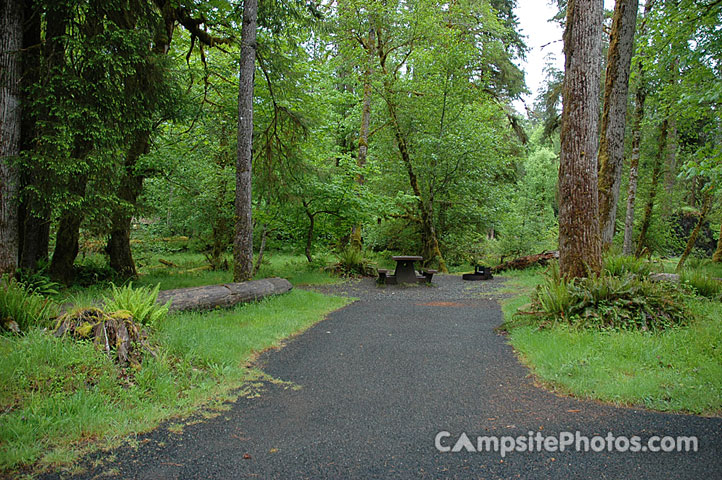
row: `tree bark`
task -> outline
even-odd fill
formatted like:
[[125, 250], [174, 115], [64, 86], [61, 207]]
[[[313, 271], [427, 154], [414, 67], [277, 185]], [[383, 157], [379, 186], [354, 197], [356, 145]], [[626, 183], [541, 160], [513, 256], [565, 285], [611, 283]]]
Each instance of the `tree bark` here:
[[[629, 181], [628, 185], [623, 250], [623, 255], [632, 255], [633, 251], [633, 238], [634, 216], [635, 205], [638, 182], [638, 171], [640, 156], [641, 132], [641, 124], [644, 112], [644, 106], [646, 98], [646, 93], [640, 79], [640, 84], [637, 90], [636, 97], [636, 101], [632, 137], [632, 152], [630, 162]], [[639, 68], [639, 76], [643, 69]]]
[[549, 261], [559, 258], [559, 251], [551, 251], [549, 252], [544, 252], [540, 254], [531, 255], [514, 259], [491, 268], [491, 271], [495, 273], [502, 272], [506, 270], [520, 270], [540, 265], [543, 266], [547, 265]]
[[311, 213], [306, 202], [304, 201], [305, 212], [309, 219], [309, 226], [307, 231], [307, 235], [305, 248], [304, 252], [308, 262], [311, 263], [313, 260], [311, 252], [314, 232], [315, 224], [315, 214]]
[[[74, 263], [79, 251], [79, 232], [83, 217], [80, 208], [73, 208], [65, 211], [61, 214], [56, 234], [56, 239], [55, 246], [49, 269], [50, 277], [55, 281], [61, 282], [67, 285], [71, 283], [74, 279]], [[76, 198], [81, 199], [84, 197], [87, 183], [87, 177], [83, 176], [72, 180], [69, 186], [69, 192]]]
[[124, 172], [118, 189], [117, 196], [122, 203], [113, 215], [110, 235], [106, 249], [109, 256], [110, 267], [122, 278], [133, 278], [137, 276], [137, 272], [130, 245], [131, 222], [134, 208], [142, 189], [144, 177], [135, 171], [138, 160], [142, 154], [148, 153], [150, 131], [139, 131], [125, 156]]
[[611, 245], [614, 235], [624, 152], [624, 143], [630, 66], [634, 48], [634, 38], [638, 6], [638, 0], [616, 0], [609, 46], [605, 81], [601, 133], [599, 149], [599, 208], [602, 248], [606, 250]]
[[702, 226], [711, 208], [713, 196], [709, 191], [705, 196], [703, 207], [698, 220], [688, 239], [685, 249], [677, 265], [676, 270], [678, 273], [682, 269], [695, 244]]
[[287, 280], [280, 278], [269, 278], [249, 282], [186, 288], [162, 291], [158, 293], [157, 303], [164, 304], [171, 300], [170, 311], [205, 310], [221, 307], [230, 307], [240, 303], [255, 301], [268, 296], [286, 293], [292, 289], [292, 285]]
[[[634, 118], [632, 128], [632, 149], [627, 197], [623, 246], [623, 255], [633, 255], [633, 236], [635, 205], [638, 183], [638, 172], [640, 156], [641, 134], [642, 121], [644, 114], [644, 107], [646, 99], [646, 89], [644, 81], [643, 65], [641, 55], [636, 64], [637, 87], [635, 97], [635, 107]], [[645, 4], [643, 17], [639, 31], [641, 36], [646, 30], [646, 21], [653, 5], [654, 0], [646, 0]]]
[[560, 271], [566, 278], [585, 277], [590, 273], [599, 274], [602, 266], [599, 224], [597, 159], [598, 143], [599, 88], [602, 26], [602, 0], [569, 0], [567, 7], [566, 29], [564, 33], [565, 73], [563, 88], [563, 102], [559, 180], [560, 209], [559, 214]]
[[21, 49], [23, 42], [23, 2], [18, 0], [0, 0], [0, 274], [14, 273], [18, 267], [19, 247], [19, 223], [18, 212], [19, 172], [15, 163], [20, 151], [22, 115], [21, 104]]
[[238, 124], [238, 138], [236, 170], [236, 186], [235, 207], [236, 219], [234, 243], [234, 281], [238, 282], [250, 279], [252, 275], [253, 265], [252, 185], [253, 109], [253, 101], [256, 47], [257, 0], [245, 0], [243, 13], [239, 87]]
[[668, 121], [669, 120], [665, 119], [662, 124], [660, 134], [658, 151], [653, 168], [649, 196], [646, 203], [635, 256], [640, 257], [644, 250], [647, 240], [647, 233], [651, 223], [651, 219], [655, 203], [656, 195], [657, 191], [666, 149]]

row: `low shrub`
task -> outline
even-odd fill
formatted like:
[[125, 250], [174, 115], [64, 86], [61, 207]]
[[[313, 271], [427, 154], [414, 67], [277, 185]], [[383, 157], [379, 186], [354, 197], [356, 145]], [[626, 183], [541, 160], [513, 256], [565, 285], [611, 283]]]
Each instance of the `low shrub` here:
[[56, 314], [56, 306], [52, 301], [35, 292], [29, 290], [11, 276], [2, 276], [0, 280], [0, 329], [17, 332], [25, 331], [34, 326], [43, 327], [48, 326], [50, 318]]
[[132, 282], [125, 286], [119, 287], [112, 285], [112, 291], [110, 297], [105, 296], [103, 300], [105, 306], [105, 310], [109, 312], [120, 311], [129, 311], [134, 321], [144, 325], [152, 326], [162, 321], [166, 318], [169, 308], [170, 302], [162, 305], [156, 303], [160, 287], [158, 283], [154, 288], [148, 287], [143, 287], [133, 288]]
[[344, 276], [353, 275], [360, 275], [364, 276], [369, 275], [374, 275], [375, 271], [369, 260], [365, 256], [363, 251], [350, 247], [346, 247], [337, 254], [337, 261], [331, 268], [337, 273]]
[[104, 257], [100, 255], [90, 255], [79, 260], [75, 267], [75, 276], [74, 280], [76, 284], [83, 286], [89, 286], [104, 282], [111, 282], [115, 277], [116, 273], [107, 263]]
[[691, 289], [695, 294], [713, 299], [719, 299], [722, 295], [722, 281], [715, 279], [704, 273], [696, 270], [688, 270], [690, 269], [681, 271], [680, 278], [681, 283]]
[[26, 290], [45, 296], [55, 295], [59, 293], [60, 284], [51, 280], [47, 272], [48, 266], [47, 262], [39, 262], [38, 267], [35, 271], [28, 271], [18, 268], [17, 275], [18, 282], [23, 285]]
[[530, 311], [519, 312], [511, 322], [518, 324], [535, 323], [542, 327], [563, 323], [576, 327], [603, 330], [620, 330], [661, 331], [671, 327], [685, 325], [694, 317], [686, 305], [682, 294], [673, 286], [663, 282], [654, 283], [634, 275], [614, 276], [606, 272], [599, 276], [570, 280], [560, 278], [558, 268], [555, 264], [546, 279], [537, 288], [533, 296]]
[[650, 263], [642, 258], [638, 258], [633, 256], [619, 255], [607, 255], [604, 260], [604, 271], [610, 275], [620, 277], [630, 274], [642, 277], [647, 277], [651, 272], [651, 267]]

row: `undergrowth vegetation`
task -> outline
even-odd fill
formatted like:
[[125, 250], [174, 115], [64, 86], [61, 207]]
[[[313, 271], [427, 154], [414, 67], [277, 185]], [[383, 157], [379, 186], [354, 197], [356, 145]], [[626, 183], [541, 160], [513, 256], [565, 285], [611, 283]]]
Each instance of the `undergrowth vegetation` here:
[[694, 316], [686, 306], [683, 293], [676, 287], [666, 282], [652, 282], [640, 275], [650, 271], [638, 265], [625, 265], [615, 260], [612, 269], [608, 269], [599, 276], [569, 280], [561, 277], [557, 264], [552, 265], [546, 277], [536, 289], [529, 310], [519, 312], [511, 322], [519, 324], [535, 324], [540, 327], [564, 323], [574, 327], [598, 329], [659, 331], [676, 326], [686, 325]]
[[512, 273], [507, 283], [515, 294], [502, 303], [505, 320], [503, 329], [509, 333], [510, 343], [543, 384], [562, 393], [624, 405], [634, 405], [664, 411], [679, 411], [709, 415], [722, 415], [722, 305], [714, 292], [718, 284], [707, 269], [682, 271], [680, 284], [666, 282], [652, 283], [646, 277], [662, 266], [629, 258], [607, 257], [604, 274], [597, 278], [569, 282], [559, 278], [558, 268]]
[[19, 332], [35, 326], [41, 327], [48, 326], [51, 318], [56, 312], [55, 304], [50, 300], [39, 293], [30, 290], [12, 277], [4, 276], [0, 278], [0, 331], [7, 330]]
[[169, 310], [170, 302], [164, 305], [160, 305], [156, 303], [160, 287], [158, 283], [154, 288], [146, 287], [140, 287], [134, 288], [132, 282], [127, 285], [119, 287], [112, 285], [112, 292], [110, 296], [104, 297], [104, 301], [105, 309], [110, 312], [123, 311], [128, 311], [131, 315], [134, 321], [144, 325], [152, 326], [164, 320]]

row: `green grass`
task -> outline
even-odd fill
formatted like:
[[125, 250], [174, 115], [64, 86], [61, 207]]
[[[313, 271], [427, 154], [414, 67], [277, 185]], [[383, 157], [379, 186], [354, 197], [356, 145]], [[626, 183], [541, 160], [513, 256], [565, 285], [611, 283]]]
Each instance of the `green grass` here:
[[[576, 329], [561, 325], [540, 330], [532, 326], [512, 327], [509, 337], [511, 344], [542, 383], [561, 393], [623, 405], [634, 405], [662, 411], [672, 411], [711, 415], [722, 415], [722, 304], [701, 299], [691, 300], [689, 307], [701, 319], [688, 327], [671, 329], [659, 334], [614, 331], [604, 332]], [[511, 280], [516, 294], [502, 302], [502, 309], [508, 322], [517, 310], [530, 302], [534, 284], [541, 280], [541, 275], [531, 276], [527, 275]]]
[[70, 461], [91, 448], [118, 443], [132, 433], [146, 431], [173, 416], [190, 414], [201, 406], [223, 401], [239, 394], [238, 387], [263, 375], [259, 371], [247, 368], [247, 363], [259, 352], [278, 345], [286, 338], [304, 330], [322, 319], [327, 313], [348, 303], [349, 299], [326, 296], [313, 292], [294, 290], [288, 294], [226, 310], [170, 315], [151, 336], [158, 349], [157, 358], [147, 357], [138, 371], [122, 370], [91, 344], [56, 338], [39, 330], [31, 330], [26, 336], [0, 336], [0, 473], [30, 465], [38, 467]]
[[[132, 282], [137, 287], [154, 287], [159, 284], [162, 290], [220, 284], [232, 282], [232, 272], [228, 270], [213, 271], [208, 268], [208, 264], [203, 254], [187, 252], [166, 253], [161, 254], [153, 253], [142, 253], [137, 263], [139, 277]], [[332, 284], [342, 282], [344, 278], [333, 276], [322, 267], [333, 262], [332, 256], [319, 256], [311, 265], [304, 256], [272, 252], [267, 252], [262, 265], [254, 279], [274, 277], [286, 278], [294, 285]], [[64, 289], [52, 297], [59, 303], [71, 303], [75, 305], [97, 305], [98, 299], [112, 294], [112, 284], [108, 281], [82, 287], [77, 285]], [[89, 259], [97, 264], [106, 261], [98, 254]], [[171, 263], [172, 267], [159, 262], [160, 258]]]

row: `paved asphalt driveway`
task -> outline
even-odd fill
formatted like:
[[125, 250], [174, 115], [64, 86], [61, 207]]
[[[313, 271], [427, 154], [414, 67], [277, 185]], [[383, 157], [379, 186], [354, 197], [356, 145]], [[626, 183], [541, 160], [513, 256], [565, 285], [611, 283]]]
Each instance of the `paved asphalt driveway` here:
[[[301, 388], [269, 383], [261, 396], [241, 399], [217, 418], [186, 426], [180, 435], [161, 428], [140, 438], [140, 449], [129, 453], [120, 449], [113, 453], [118, 460], [88, 471], [78, 478], [104, 478], [103, 473], [115, 473], [115, 478], [161, 479], [310, 478], [510, 478], [677, 479], [722, 478], [722, 419], [656, 413], [643, 410], [618, 408], [557, 396], [535, 387], [527, 369], [519, 364], [505, 338], [492, 330], [501, 322], [501, 310], [490, 292], [501, 282], [463, 282], [459, 277], [435, 276], [435, 287], [389, 287], [378, 290], [370, 279], [351, 285], [324, 287], [329, 293], [348, 294], [362, 298], [290, 342], [285, 348], [265, 354], [258, 363], [266, 373]], [[494, 452], [438, 452], [434, 440], [441, 430], [450, 433], [441, 439], [442, 446], [453, 446], [464, 431], [475, 445], [478, 436], [529, 436], [530, 432], [556, 437], [560, 432], [577, 432], [586, 437], [613, 435], [639, 436], [645, 441], [652, 436], [698, 436], [699, 449], [696, 453], [542, 452], [511, 452], [504, 457]]]

